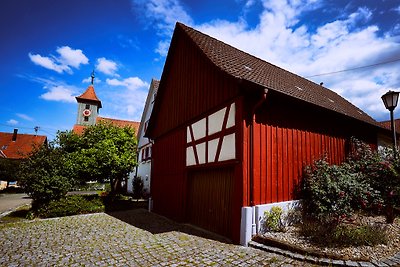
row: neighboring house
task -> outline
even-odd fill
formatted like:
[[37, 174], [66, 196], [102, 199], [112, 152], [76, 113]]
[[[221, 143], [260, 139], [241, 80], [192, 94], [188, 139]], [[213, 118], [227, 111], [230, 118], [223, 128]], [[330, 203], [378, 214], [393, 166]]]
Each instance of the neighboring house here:
[[[378, 146], [381, 147], [391, 147], [392, 145], [392, 135], [387, 135], [381, 134], [378, 139]], [[397, 134], [397, 146], [399, 149], [400, 143], [399, 135], [400, 133], [400, 119], [395, 119], [394, 122], [395, 126], [395, 130]], [[391, 130], [391, 122], [389, 119], [388, 121], [384, 121], [380, 122], [381, 126], [387, 129]]]
[[347, 153], [350, 137], [354, 136], [376, 147], [378, 132], [387, 132], [377, 122], [361, 110], [331, 90], [262, 60], [182, 24], [177, 23], [173, 35], [160, 82], [157, 97], [145, 136], [155, 141], [152, 147], [152, 166], [151, 195], [155, 212], [176, 220], [193, 224], [228, 237], [237, 243], [246, 244], [259, 227], [259, 220], [268, 204], [285, 205], [296, 198], [294, 191], [298, 185], [304, 167], [325, 155], [330, 163], [338, 164], [343, 161]]
[[[18, 134], [18, 129], [14, 129], [13, 133], [0, 132], [0, 160], [21, 160], [27, 158], [34, 150], [47, 143], [47, 138], [46, 136], [26, 134]], [[1, 181], [0, 187], [7, 187], [7, 182]]]
[[[138, 164], [136, 172], [136, 176], [140, 177], [143, 181], [144, 186], [143, 189], [144, 193], [148, 195], [150, 194], [151, 168], [151, 161], [152, 141], [148, 138], [143, 136], [147, 129], [148, 121], [150, 117], [153, 107], [159, 85], [159, 81], [152, 79], [149, 90], [147, 98], [145, 104], [137, 136], [138, 136]], [[129, 192], [133, 192], [133, 187], [132, 182], [134, 178], [135, 174], [131, 173], [128, 181], [127, 190]]]
[[[81, 95], [76, 97], [78, 104], [78, 108], [77, 119], [76, 123], [73, 127], [73, 131], [77, 134], [82, 134], [86, 128], [86, 127], [95, 125], [101, 122], [105, 123], [109, 123], [115, 126], [121, 127], [125, 127], [127, 126], [132, 128], [135, 130], [136, 138], [138, 135], [139, 127], [140, 123], [135, 121], [122, 120], [110, 118], [100, 117], [99, 112], [100, 108], [102, 108], [102, 104], [100, 100], [97, 96], [94, 89], [93, 82], [94, 77], [92, 73], [92, 84], [88, 86], [85, 92]], [[129, 184], [128, 180], [126, 185], [129, 189]], [[134, 172], [129, 174], [130, 178], [134, 173]]]

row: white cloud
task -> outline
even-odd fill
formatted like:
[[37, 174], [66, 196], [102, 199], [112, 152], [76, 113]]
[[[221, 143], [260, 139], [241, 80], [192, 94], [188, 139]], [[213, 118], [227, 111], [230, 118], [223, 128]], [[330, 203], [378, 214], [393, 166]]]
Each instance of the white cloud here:
[[147, 95], [148, 90], [148, 86], [144, 87], [140, 87], [135, 90], [131, 90], [127, 88], [123, 88], [123, 89], [117, 92], [109, 92], [111, 91], [104, 92], [104, 99], [103, 104], [104, 110], [100, 112], [107, 112], [108, 114], [101, 113], [101, 116], [116, 118], [127, 120], [131, 120], [140, 121], [142, 114]]
[[118, 71], [118, 67], [117, 63], [111, 60], [105, 59], [107, 58], [102, 57], [102, 58], [97, 59], [96, 70], [97, 70], [107, 75], [114, 76], [118, 76], [116, 73], [117, 69]]
[[56, 101], [70, 103], [76, 103], [75, 96], [79, 94], [83, 89], [71, 85], [65, 84], [65, 82], [52, 79], [48, 79], [37, 77], [25, 77], [34, 82], [41, 84], [46, 92], [40, 95], [39, 98], [50, 101]]
[[169, 41], [175, 26], [176, 22], [180, 22], [189, 25], [193, 25], [193, 20], [179, 0], [132, 0], [135, 9], [136, 9], [138, 14], [143, 15], [143, 21], [150, 26], [151, 25], [155, 27], [158, 35], [165, 39], [159, 42], [158, 46], [154, 51], [161, 56], [166, 56], [168, 49], [169, 45]]
[[82, 50], [78, 49], [73, 49], [67, 46], [63, 46], [56, 49], [59, 55], [58, 57], [53, 56], [49, 57], [45, 56], [41, 56], [40, 54], [34, 54], [30, 53], [28, 54], [31, 61], [37, 65], [57, 72], [57, 73], [61, 73], [66, 72], [71, 74], [73, 73], [71, 67], [78, 69], [81, 64], [88, 64], [89, 61], [87, 57], [83, 54]]
[[58, 59], [58, 61], [64, 65], [69, 66], [76, 68], [78, 68], [82, 64], [88, 64], [89, 62], [88, 58], [83, 54], [82, 50], [78, 49], [72, 49], [68, 46], [65, 46], [57, 48], [57, 52], [61, 55]]
[[170, 40], [163, 40], [165, 41], [160, 41], [158, 44], [158, 46], [155, 51], [157, 53], [161, 56], [165, 57], [166, 55], [167, 57], [169, 47], [170, 45]]
[[40, 96], [41, 99], [52, 101], [58, 101], [62, 102], [75, 103], [76, 101], [74, 96], [75, 91], [73, 87], [63, 86], [64, 85], [60, 85], [56, 86], [53, 86], [49, 88], [48, 87], [48, 92], [45, 93]]
[[106, 83], [110, 86], [120, 87], [118, 91], [111, 90], [107, 90], [104, 94], [104, 98], [103, 105], [107, 109], [108, 113], [117, 114], [117, 116], [113, 115], [109, 117], [124, 119], [140, 121], [147, 95], [149, 86], [149, 84], [138, 77], [129, 77], [124, 79], [107, 79]]
[[122, 80], [114, 79], [107, 79], [106, 82], [108, 85], [115, 86], [121, 86], [126, 88], [132, 91], [135, 91], [140, 88], [147, 87], [150, 85], [146, 82], [137, 77], [130, 77]]
[[35, 120], [31, 117], [25, 114], [20, 113], [16, 113], [16, 117], [17, 115], [18, 117], [28, 121], [33, 121]]
[[[82, 80], [82, 83], [91, 83], [92, 79], [91, 76], [88, 77]], [[94, 81], [95, 84], [97, 84], [101, 83], [101, 80], [97, 78], [95, 78]]]
[[189, 14], [186, 11], [184, 7], [179, 0], [132, 0], [132, 2], [137, 9], [140, 10], [139, 12], [144, 15], [146, 23], [154, 25], [157, 30], [159, 35], [164, 36], [170, 36], [172, 32], [177, 21], [184, 23], [188, 25], [192, 25], [193, 21]]
[[11, 119], [7, 121], [7, 124], [12, 125], [17, 125], [19, 122], [17, 120]]
[[[157, 30], [161, 37], [155, 52], [164, 57], [167, 53], [168, 42], [164, 36], [168, 35], [173, 26], [172, 21], [177, 20], [182, 22], [237, 48], [304, 77], [308, 77], [317, 83], [324, 82], [325, 86], [335, 91], [377, 119], [381, 119], [387, 115], [380, 97], [384, 92], [390, 89], [400, 91], [400, 79], [398, 75], [398, 64], [384, 64], [371, 68], [367, 68], [355, 71], [340, 72], [336, 74], [316, 76], [313, 75], [340, 71], [392, 60], [398, 59], [400, 54], [399, 37], [395, 34], [399, 32], [400, 26], [394, 24], [392, 31], [383, 33], [378, 24], [372, 23], [376, 10], [361, 6], [351, 11], [351, 5], [341, 10], [334, 19], [331, 15], [329, 20], [321, 21], [330, 6], [324, 0], [294, 0], [290, 1], [274, 0], [261, 0], [263, 8], [260, 13], [258, 23], [250, 27], [248, 23], [244, 17], [238, 17], [236, 21], [214, 20], [196, 25], [190, 15], [178, 0], [164, 1], [153, 1], [133, 0], [136, 5], [141, 5], [146, 18]], [[237, 0], [238, 4], [242, 2], [244, 11], [256, 3], [252, 0]], [[312, 24], [308, 24], [310, 20], [301, 20], [305, 16], [309, 17], [318, 16], [318, 24], [313, 20]], [[179, 11], [175, 15], [164, 7], [177, 6]], [[400, 12], [400, 5], [396, 10]]]
[[68, 72], [72, 71], [71, 70], [68, 66], [59, 64], [57, 64], [55, 60], [51, 58], [47, 57], [42, 57], [41, 55], [37, 54], [33, 54], [29, 53], [29, 58], [30, 56], [31, 61], [37, 65], [41, 66], [48, 69], [53, 70], [59, 73], [63, 73], [64, 71]]

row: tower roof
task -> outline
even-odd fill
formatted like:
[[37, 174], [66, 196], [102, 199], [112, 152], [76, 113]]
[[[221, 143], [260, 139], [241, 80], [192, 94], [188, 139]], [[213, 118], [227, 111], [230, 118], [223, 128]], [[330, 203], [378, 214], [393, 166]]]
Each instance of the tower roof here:
[[91, 85], [89, 85], [85, 92], [79, 96], [76, 97], [77, 101], [79, 102], [89, 101], [87, 100], [98, 103], [98, 107], [101, 108], [102, 106], [101, 102], [97, 96], [94, 89], [94, 87], [91, 83]]

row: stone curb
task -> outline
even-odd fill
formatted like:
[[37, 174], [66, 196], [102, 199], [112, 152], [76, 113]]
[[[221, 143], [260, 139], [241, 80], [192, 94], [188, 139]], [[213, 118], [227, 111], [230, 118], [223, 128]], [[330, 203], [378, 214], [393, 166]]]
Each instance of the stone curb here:
[[341, 260], [334, 260], [327, 258], [319, 258], [312, 256], [304, 255], [286, 250], [278, 248], [265, 245], [259, 243], [254, 241], [250, 241], [247, 246], [251, 247], [256, 248], [264, 251], [278, 254], [292, 258], [292, 259], [320, 265], [325, 266], [338, 266], [371, 267], [391, 267], [400, 266], [400, 252], [399, 252], [393, 256], [383, 260], [379, 261], [373, 261], [369, 262], [363, 261]]

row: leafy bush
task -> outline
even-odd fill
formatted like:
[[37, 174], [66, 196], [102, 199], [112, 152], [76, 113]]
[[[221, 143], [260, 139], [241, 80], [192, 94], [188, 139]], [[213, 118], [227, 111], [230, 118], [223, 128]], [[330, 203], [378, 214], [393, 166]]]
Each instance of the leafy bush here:
[[49, 203], [38, 208], [36, 212], [35, 212], [37, 216], [44, 218], [60, 217], [73, 215], [99, 212], [103, 212], [105, 209], [103, 201], [99, 196], [95, 195], [81, 196], [83, 195], [72, 195], [64, 197], [58, 200], [53, 200], [49, 202]]
[[60, 150], [52, 145], [50, 145], [41, 147], [39, 150], [33, 152], [28, 159], [22, 162], [19, 170], [20, 184], [26, 193], [32, 197], [33, 201], [32, 205], [34, 209], [49, 203], [51, 201], [61, 199], [72, 187], [74, 181], [64, 174], [64, 159]]
[[133, 198], [136, 199], [140, 199], [143, 195], [143, 190], [144, 184], [142, 178], [139, 176], [135, 176], [132, 182], [133, 190]]
[[[312, 165], [305, 168], [302, 184], [302, 194], [304, 214], [309, 219], [313, 219], [325, 224], [331, 224], [336, 225], [351, 216], [356, 212], [362, 210], [378, 214], [384, 209], [387, 211], [393, 210], [393, 206], [400, 204], [399, 198], [400, 188], [400, 159], [392, 157], [392, 152], [386, 150], [380, 153], [371, 149], [370, 146], [352, 137], [351, 144], [351, 152], [346, 161], [339, 166], [329, 164], [326, 159], [322, 159], [315, 161]], [[387, 212], [388, 222], [393, 222], [393, 212]]]
[[286, 231], [285, 230], [285, 226], [282, 219], [283, 211], [281, 207], [277, 206], [273, 206], [270, 211], [264, 211], [263, 227], [265, 231], [280, 232]]
[[321, 159], [314, 162], [314, 164], [306, 168], [302, 186], [303, 206], [305, 214], [309, 219], [313, 219], [325, 224], [337, 224], [353, 214], [355, 211], [366, 208], [371, 205], [375, 198], [375, 192], [368, 183], [363, 179], [363, 175], [359, 173], [354, 173], [350, 165], [346, 163], [340, 166], [330, 165], [325, 159]]

